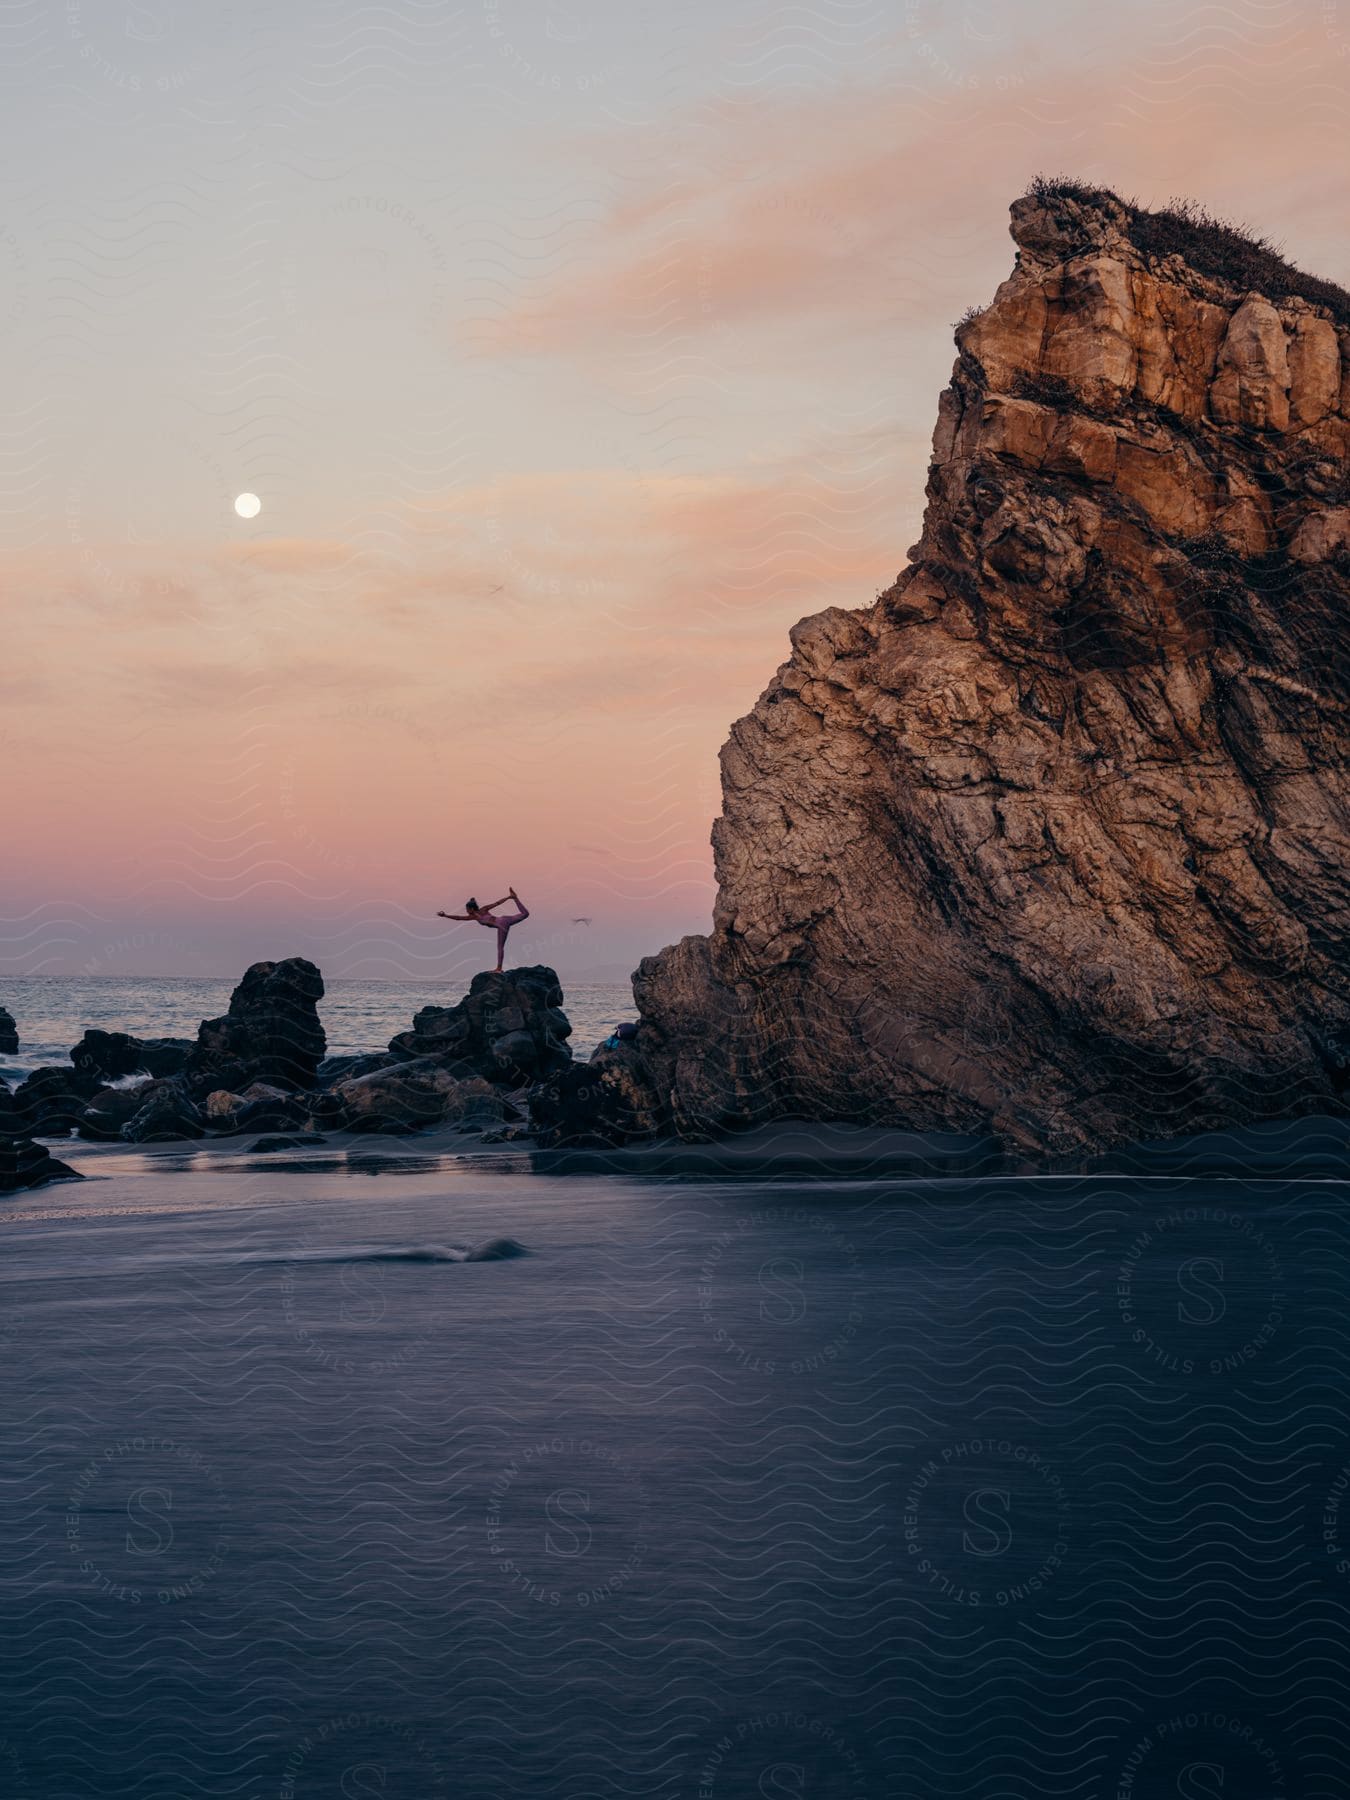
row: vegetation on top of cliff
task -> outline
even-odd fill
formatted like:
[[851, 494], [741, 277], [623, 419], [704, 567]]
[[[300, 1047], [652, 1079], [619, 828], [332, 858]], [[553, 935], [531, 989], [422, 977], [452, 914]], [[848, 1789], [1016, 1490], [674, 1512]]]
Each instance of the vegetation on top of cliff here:
[[1156, 212], [1110, 190], [1063, 177], [1036, 176], [1027, 195], [1049, 203], [1062, 197], [1089, 206], [1120, 206], [1127, 218], [1126, 230], [1131, 242], [1144, 254], [1160, 257], [1178, 253], [1197, 272], [1241, 290], [1256, 290], [1274, 299], [1298, 296], [1327, 308], [1341, 324], [1350, 325], [1350, 292], [1336, 284], [1310, 274], [1288, 261], [1268, 239], [1240, 224], [1214, 216], [1195, 200], [1175, 199]]
[[1059, 410], [1081, 410], [1090, 412], [1095, 410], [1083, 401], [1074, 388], [1064, 377], [1039, 371], [1034, 373], [1023, 371], [1014, 377], [1013, 392], [1019, 398], [1031, 400], [1041, 405]]

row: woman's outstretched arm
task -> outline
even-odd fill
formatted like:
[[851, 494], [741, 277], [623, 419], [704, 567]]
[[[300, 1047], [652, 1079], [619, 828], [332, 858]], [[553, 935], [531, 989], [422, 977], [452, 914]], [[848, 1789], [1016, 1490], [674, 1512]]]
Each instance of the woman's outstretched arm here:
[[488, 903], [486, 907], [479, 910], [491, 911], [494, 908], [505, 903], [506, 899], [514, 896], [509, 894], [501, 897], [501, 898]]
[[466, 914], [462, 915], [451, 914], [443, 911], [438, 911], [436, 916], [444, 919], [465, 922], [469, 919], [470, 915]]

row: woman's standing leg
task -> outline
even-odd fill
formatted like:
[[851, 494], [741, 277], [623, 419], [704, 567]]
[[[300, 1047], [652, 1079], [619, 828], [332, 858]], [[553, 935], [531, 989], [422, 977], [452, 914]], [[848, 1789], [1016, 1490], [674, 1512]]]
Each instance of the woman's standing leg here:
[[498, 925], [499, 958], [498, 967], [500, 968], [503, 959], [507, 936], [514, 925], [529, 917], [528, 910], [519, 899], [515, 897], [517, 911], [515, 915], [505, 920]]

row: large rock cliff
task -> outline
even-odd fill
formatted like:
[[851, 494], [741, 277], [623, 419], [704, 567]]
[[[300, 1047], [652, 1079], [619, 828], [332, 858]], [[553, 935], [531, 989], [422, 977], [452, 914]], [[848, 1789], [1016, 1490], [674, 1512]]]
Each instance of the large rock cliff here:
[[866, 611], [829, 610], [795, 627], [792, 654], [722, 751], [724, 810], [713, 832], [719, 890], [712, 931], [644, 960], [635, 978], [643, 1052], [678, 1130], [690, 1137], [782, 1115], [993, 1131], [1026, 1150], [1064, 1157], [1117, 1141], [1295, 1112], [1341, 1111], [1350, 1029], [1346, 704], [1350, 678], [1350, 298], [1241, 237], [1182, 211], [1154, 215], [1073, 184], [1041, 184], [1011, 209], [1017, 264], [989, 307], [957, 327], [958, 361], [939, 407], [922, 537], [900, 579]]

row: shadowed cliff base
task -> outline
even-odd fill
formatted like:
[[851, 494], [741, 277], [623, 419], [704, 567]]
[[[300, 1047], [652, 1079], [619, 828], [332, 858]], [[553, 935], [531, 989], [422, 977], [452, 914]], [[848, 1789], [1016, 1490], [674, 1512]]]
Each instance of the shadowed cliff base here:
[[691, 1140], [784, 1116], [984, 1134], [1033, 1159], [1080, 1159], [1113, 1144], [1212, 1131], [1253, 1120], [1343, 1113], [1350, 1035], [1347, 983], [1346, 621], [1350, 591], [1350, 298], [1291, 267], [1265, 243], [1183, 204], [1156, 214], [1068, 181], [1041, 181], [1011, 208], [1017, 263], [989, 306], [961, 321], [953, 379], [939, 402], [922, 537], [900, 578], [866, 611], [827, 610], [792, 630], [793, 653], [722, 750], [723, 813], [712, 831], [719, 888], [712, 931], [644, 960], [635, 977], [641, 1054], [675, 1130]]

